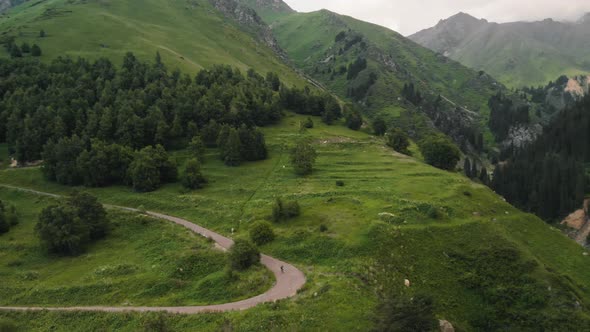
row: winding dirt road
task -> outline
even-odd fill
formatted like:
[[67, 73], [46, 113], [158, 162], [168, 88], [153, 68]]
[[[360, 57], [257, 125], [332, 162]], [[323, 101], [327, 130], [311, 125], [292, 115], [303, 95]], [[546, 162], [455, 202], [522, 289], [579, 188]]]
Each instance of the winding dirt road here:
[[[128, 306], [124, 307], [112, 306], [85, 306], [63, 307], [0, 307], [0, 310], [23, 311], [91, 311], [114, 312], [163, 312], [187, 314], [194, 314], [208, 312], [222, 312], [248, 309], [262, 303], [273, 302], [295, 296], [298, 290], [302, 288], [306, 281], [304, 274], [292, 265], [266, 255], [261, 255], [261, 263], [274, 273], [276, 282], [271, 289], [260, 295], [240, 301], [216, 305], [194, 306], [164, 307], [143, 307]], [[211, 238], [220, 248], [229, 249], [233, 244], [232, 240], [219, 234], [180, 218], [154, 212], [143, 212], [153, 217], [175, 223], [205, 237]], [[54, 197], [61, 197], [57, 195], [23, 188], [0, 184], [1, 187], [27, 192], [39, 195]], [[140, 212], [138, 209], [111, 205], [105, 205], [105, 207], [135, 212]], [[284, 272], [280, 270], [282, 265]]]

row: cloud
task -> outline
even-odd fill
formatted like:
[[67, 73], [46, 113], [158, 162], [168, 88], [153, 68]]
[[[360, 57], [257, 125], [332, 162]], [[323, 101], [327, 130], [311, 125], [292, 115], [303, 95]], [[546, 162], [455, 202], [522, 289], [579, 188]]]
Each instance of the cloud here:
[[550, 18], [557, 20], [575, 20], [590, 10], [590, 0], [571, 0], [567, 1], [545, 0], [414, 0], [365, 0], [361, 1], [347, 0], [285, 0], [289, 5], [296, 10], [304, 12], [313, 11], [325, 8], [332, 11], [381, 25], [407, 35], [432, 26], [439, 21], [462, 11], [479, 18], [484, 18], [493, 22], [529, 21]]

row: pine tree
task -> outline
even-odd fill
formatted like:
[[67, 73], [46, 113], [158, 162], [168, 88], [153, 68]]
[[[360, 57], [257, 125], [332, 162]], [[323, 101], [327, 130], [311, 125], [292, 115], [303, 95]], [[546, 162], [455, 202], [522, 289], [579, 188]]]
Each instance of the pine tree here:
[[242, 148], [238, 131], [234, 128], [230, 128], [228, 136], [227, 141], [224, 145], [223, 152], [223, 160], [225, 165], [234, 167], [239, 166], [242, 160], [241, 157], [241, 148]]

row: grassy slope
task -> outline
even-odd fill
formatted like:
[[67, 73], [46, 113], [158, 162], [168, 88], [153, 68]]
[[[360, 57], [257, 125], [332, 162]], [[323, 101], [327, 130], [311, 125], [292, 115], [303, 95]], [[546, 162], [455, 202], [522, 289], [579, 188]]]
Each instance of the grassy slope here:
[[[369, 92], [368, 104], [374, 112], [390, 113], [389, 107], [406, 108], [410, 106], [399, 100], [403, 83], [413, 81], [418, 84], [422, 92], [441, 94], [461, 105], [477, 111], [481, 109], [483, 114], [487, 114], [487, 99], [498, 87], [488, 76], [479, 77], [478, 73], [446, 58], [438, 56], [433, 52], [414, 43], [395, 32], [380, 26], [361, 21], [322, 10], [317, 12], [293, 14], [279, 19], [273, 23], [273, 30], [282, 48], [286, 50], [296, 65], [341, 95], [346, 95], [347, 87], [346, 75], [337, 75], [332, 80], [329, 74], [314, 73], [315, 68], [330, 55], [338, 53], [334, 41], [335, 36], [340, 32], [351, 30], [362, 35], [369, 45], [368, 68], [378, 74], [378, 81]], [[353, 51], [349, 51], [336, 56], [335, 68], [352, 62], [358, 54]], [[381, 55], [389, 58], [395, 65], [395, 69], [385, 66], [380, 59]]]
[[[299, 200], [303, 214], [296, 219], [276, 225], [277, 241], [263, 247], [263, 251], [294, 263], [306, 273], [309, 282], [296, 298], [273, 305], [264, 305], [245, 312], [214, 315], [170, 317], [168, 323], [176, 330], [218, 330], [225, 326], [247, 331], [272, 330], [366, 330], [371, 324], [376, 299], [370, 271], [383, 269], [374, 262], [385, 262], [393, 268], [384, 270], [390, 282], [402, 292], [404, 278], [411, 279], [414, 291], [425, 291], [434, 296], [438, 317], [450, 319], [459, 329], [471, 329], [470, 321], [483, 300], [464, 286], [460, 272], [445, 257], [445, 253], [461, 248], [479, 248], [487, 244], [495, 247], [514, 246], [524, 259], [536, 261], [538, 265], [532, 277], [544, 284], [555, 286], [554, 277], [565, 281], [584, 305], [590, 302], [590, 291], [586, 286], [590, 280], [590, 257], [582, 255], [582, 248], [532, 215], [525, 214], [510, 206], [486, 187], [472, 183], [461, 175], [440, 171], [410, 158], [392, 153], [379, 139], [337, 126], [327, 127], [315, 118], [316, 127], [302, 135], [314, 139], [319, 155], [315, 173], [305, 178], [294, 177], [289, 165], [287, 147], [300, 137], [297, 124], [304, 117], [290, 116], [279, 125], [265, 129], [271, 154], [269, 160], [229, 169], [217, 161], [215, 151], [210, 151], [203, 172], [212, 181], [206, 189], [187, 193], [176, 183], [149, 194], [135, 194], [123, 187], [90, 190], [105, 202], [134, 206], [143, 205], [147, 208], [184, 217], [226, 234], [234, 227], [238, 234], [246, 234], [250, 223], [269, 215], [273, 200], [277, 197]], [[97, 323], [130, 331], [135, 330], [147, 317], [135, 315], [41, 313], [37, 314], [2, 314], [26, 322], [30, 329], [40, 329], [39, 324], [52, 324], [65, 331], [75, 325], [95, 329]], [[63, 193], [70, 189], [43, 181], [38, 169], [0, 172], [0, 182]], [[445, 212], [443, 218], [436, 220], [424, 213], [424, 206], [433, 206]], [[400, 224], [394, 225], [380, 221], [378, 214], [383, 212], [395, 213]], [[189, 156], [180, 150], [175, 155], [181, 162]], [[345, 187], [336, 187], [335, 180], [344, 180]], [[318, 230], [322, 223], [329, 229], [324, 234]], [[390, 233], [399, 235], [381, 237]]]
[[230, 281], [225, 273], [226, 259], [224, 254], [216, 250], [204, 239], [189, 231], [167, 222], [115, 211], [109, 212], [113, 223], [112, 233], [105, 239], [92, 245], [85, 254], [75, 257], [59, 257], [46, 254], [39, 243], [33, 230], [40, 210], [56, 200], [6, 189], [0, 189], [0, 200], [14, 204], [21, 215], [19, 224], [8, 233], [0, 237], [0, 273], [3, 281], [0, 287], [0, 305], [194, 305], [226, 302], [250, 297], [262, 293], [271, 286], [273, 277], [261, 266], [240, 275], [238, 281]]
[[[15, 36], [18, 44], [25, 41], [39, 44], [44, 52], [42, 59], [48, 61], [56, 57], [65, 55], [95, 59], [102, 56], [110, 58], [117, 63], [121, 62], [125, 53], [131, 51], [144, 60], [152, 60], [158, 51], [163, 59], [172, 68], [179, 68], [188, 73], [195, 73], [198, 69], [216, 64], [229, 64], [244, 69], [253, 68], [264, 74], [268, 71], [277, 72], [285, 82], [293, 84], [302, 84], [302, 80], [286, 65], [280, 61], [270, 49], [216, 12], [206, 0], [181, 0], [161, 1], [157, 0], [89, 1], [47, 0], [29, 2], [10, 10], [7, 16], [0, 16], [0, 31]], [[48, 37], [39, 39], [40, 29], [45, 29]]]

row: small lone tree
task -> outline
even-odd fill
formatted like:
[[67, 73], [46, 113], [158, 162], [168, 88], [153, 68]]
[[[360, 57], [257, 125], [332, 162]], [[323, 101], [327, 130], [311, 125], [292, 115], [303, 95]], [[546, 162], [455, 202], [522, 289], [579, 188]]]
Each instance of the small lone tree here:
[[372, 125], [375, 135], [379, 136], [383, 136], [387, 131], [387, 125], [385, 121], [382, 117], [378, 117], [373, 121]]
[[21, 51], [24, 53], [30, 53], [31, 49], [30, 45], [26, 42], [24, 42], [21, 47]]
[[41, 38], [45, 38], [46, 36], [46, 32], [42, 29], [41, 31], [40, 29], [39, 36]]
[[33, 44], [31, 48], [31, 55], [37, 57], [41, 56], [42, 54], [41, 48], [36, 44]]
[[305, 141], [301, 141], [292, 149], [291, 154], [291, 163], [293, 166], [296, 174], [301, 175], [306, 175], [311, 174], [313, 170], [313, 166], [317, 157], [317, 153], [313, 146], [309, 142]]
[[201, 166], [199, 160], [194, 158], [187, 162], [184, 173], [182, 179], [182, 183], [185, 188], [190, 189], [198, 189], [203, 187], [207, 182], [207, 181], [204, 177], [201, 172]]
[[243, 239], [236, 239], [233, 246], [229, 249], [229, 256], [231, 267], [236, 270], [245, 270], [252, 266], [260, 261], [260, 253], [254, 244], [247, 240]]
[[194, 136], [191, 141], [189, 145], [189, 148], [193, 156], [199, 160], [200, 161], [204, 160], [204, 157], [206, 149], [204, 144], [200, 136]]
[[403, 154], [410, 155], [412, 154], [409, 150], [410, 142], [407, 134], [402, 131], [395, 128], [390, 130], [387, 134], [387, 145], [394, 149], [396, 151]]
[[22, 57], [22, 53], [20, 47], [15, 44], [10, 48], [10, 54], [12, 58], [18, 58]]
[[254, 223], [250, 229], [249, 233], [251, 241], [257, 245], [263, 245], [267, 243], [272, 242], [275, 238], [274, 232], [270, 223], [262, 221]]

